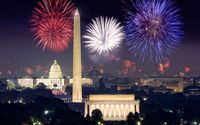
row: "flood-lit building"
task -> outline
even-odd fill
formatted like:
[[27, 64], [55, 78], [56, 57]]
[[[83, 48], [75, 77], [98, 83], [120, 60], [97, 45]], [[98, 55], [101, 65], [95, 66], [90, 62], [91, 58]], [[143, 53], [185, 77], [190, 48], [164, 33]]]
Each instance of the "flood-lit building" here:
[[198, 85], [192, 85], [190, 86], [189, 86], [185, 88], [184, 89], [184, 94], [189, 95], [200, 95], [200, 86]]
[[27, 77], [22, 77], [24, 78], [17, 79], [17, 83], [18, 81], [19, 86], [27, 88], [33, 88], [34, 86], [34, 82], [33, 78]]
[[[81, 82], [83, 86], [92, 86], [93, 84], [93, 80], [89, 78], [82, 78], [82, 82]], [[73, 83], [73, 78], [69, 79], [69, 84], [72, 85]]]
[[106, 121], [115, 121], [126, 120], [127, 115], [131, 112], [135, 113], [136, 112], [140, 113], [140, 109], [139, 100], [135, 100], [135, 95], [128, 94], [122, 95], [124, 94], [100, 94], [98, 95], [89, 95], [89, 100], [85, 102], [85, 117], [88, 113], [91, 117], [93, 110], [98, 109], [102, 112], [103, 116], [103, 119]]
[[62, 71], [60, 66], [57, 62], [55, 59], [54, 62], [51, 67], [49, 73], [49, 77], [47, 78], [43, 77], [34, 79], [32, 78], [22, 78], [18, 79], [18, 83], [21, 87], [25, 87], [34, 88], [32, 87], [39, 85], [39, 84], [43, 84], [48, 87], [46, 88], [52, 89], [56, 89], [62, 91], [66, 90], [65, 89], [65, 81], [63, 77]]
[[141, 82], [143, 86], [149, 86], [157, 88], [160, 87], [165, 87], [166, 89], [170, 89], [174, 92], [176, 93], [183, 92], [184, 84], [184, 78], [180, 77], [152, 77], [148, 78], [142, 79], [141, 80], [140, 82]]
[[36, 81], [36, 85], [40, 84], [41, 83], [42, 83], [48, 87], [46, 88], [53, 89], [57, 89], [63, 91], [65, 90], [65, 84], [61, 68], [59, 64], [58, 64], [56, 60], [54, 60], [54, 62], [51, 67], [49, 73], [49, 77], [47, 78], [37, 78]]

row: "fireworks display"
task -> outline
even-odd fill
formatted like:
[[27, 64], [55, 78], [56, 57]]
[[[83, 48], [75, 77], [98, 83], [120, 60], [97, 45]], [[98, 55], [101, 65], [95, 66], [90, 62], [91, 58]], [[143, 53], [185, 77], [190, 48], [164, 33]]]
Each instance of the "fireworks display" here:
[[123, 75], [127, 75], [131, 70], [133, 71], [134, 70], [135, 72], [136, 67], [136, 63], [134, 61], [128, 60], [123, 60], [122, 64], [123, 62], [122, 66], [123, 65], [122, 71]]
[[[127, 18], [125, 24], [125, 30], [127, 35], [126, 40], [130, 49], [133, 53], [135, 57], [139, 58], [142, 62], [147, 61], [147, 62], [160, 63], [162, 62], [164, 58], [170, 56], [174, 50], [178, 45], [180, 45], [183, 35], [182, 26], [183, 24], [180, 17], [178, 13], [180, 11], [179, 10], [171, 0], [138, 0], [134, 4], [133, 1], [131, 6], [129, 5], [128, 9], [125, 9], [127, 13]], [[135, 10], [132, 9], [135, 8]]]
[[160, 63], [159, 65], [158, 63], [158, 68], [159, 72], [163, 73], [164, 71], [165, 73], [165, 68], [164, 64]]
[[123, 63], [123, 67], [127, 68], [131, 68], [135, 66], [135, 62], [134, 62], [130, 60], [124, 60]]
[[164, 73], [167, 69], [168, 71], [168, 67], [169, 69], [171, 65], [171, 61], [167, 58], [165, 58], [163, 62], [163, 63], [158, 64], [158, 71], [162, 73]]
[[121, 26], [121, 24], [117, 22], [117, 20], [113, 18], [107, 18], [109, 17], [103, 18], [105, 17], [98, 17], [100, 18], [93, 19], [91, 25], [90, 23], [87, 27], [87, 34], [82, 37], [86, 39], [85, 43], [86, 48], [88, 48], [90, 53], [99, 55], [106, 54], [107, 54], [118, 48], [122, 42], [123, 38], [124, 40], [124, 35], [123, 26]]
[[30, 67], [25, 67], [24, 70], [26, 75], [30, 76], [33, 75], [33, 71], [34, 72], [32, 68]]
[[31, 30], [35, 33], [35, 37], [38, 41], [37, 45], [41, 46], [44, 51], [47, 47], [50, 51], [58, 52], [64, 51], [64, 49], [67, 48], [70, 41], [72, 37], [73, 32], [72, 31], [73, 22], [71, 17], [74, 10], [74, 7], [72, 3], [67, 0], [42, 0], [44, 1], [38, 3], [38, 7], [34, 9], [32, 17], [30, 21], [32, 26]]
[[191, 71], [190, 67], [186, 66], [185, 68], [184, 66], [184, 72], [187, 73]]

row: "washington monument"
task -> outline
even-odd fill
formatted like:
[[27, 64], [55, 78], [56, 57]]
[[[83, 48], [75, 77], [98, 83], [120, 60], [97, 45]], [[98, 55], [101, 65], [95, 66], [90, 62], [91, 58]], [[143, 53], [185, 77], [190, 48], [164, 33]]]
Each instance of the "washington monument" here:
[[81, 80], [82, 76], [81, 71], [81, 40], [79, 39], [81, 39], [80, 35], [81, 37], [80, 26], [80, 15], [78, 9], [76, 9], [74, 16], [74, 31], [73, 48], [73, 85], [72, 89], [73, 87], [72, 98], [72, 102], [82, 102], [82, 85]]

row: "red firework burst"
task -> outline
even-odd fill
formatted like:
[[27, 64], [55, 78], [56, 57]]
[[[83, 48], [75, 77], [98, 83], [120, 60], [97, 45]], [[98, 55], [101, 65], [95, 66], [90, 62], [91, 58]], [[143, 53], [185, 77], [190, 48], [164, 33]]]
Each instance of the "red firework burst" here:
[[41, 0], [43, 1], [38, 3], [38, 7], [34, 8], [33, 14], [30, 21], [31, 23], [31, 31], [33, 31], [35, 35], [35, 39], [39, 40], [38, 41], [37, 45], [42, 47], [44, 51], [47, 48], [52, 51], [57, 52], [65, 51], [63, 50], [68, 47], [69, 43], [71, 40], [73, 32], [72, 31], [72, 25], [73, 23], [72, 18], [72, 14], [74, 10], [74, 6], [70, 1], [66, 0]]
[[184, 72], [187, 73], [191, 71], [190, 67], [186, 66], [184, 69]]

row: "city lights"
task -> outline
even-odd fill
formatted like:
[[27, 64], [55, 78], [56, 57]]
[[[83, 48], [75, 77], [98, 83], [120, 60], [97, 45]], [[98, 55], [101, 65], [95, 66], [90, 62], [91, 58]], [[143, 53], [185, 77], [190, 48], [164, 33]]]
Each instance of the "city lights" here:
[[2, 0], [0, 6], [0, 125], [200, 125], [200, 45], [200, 0], [86, 0]]

